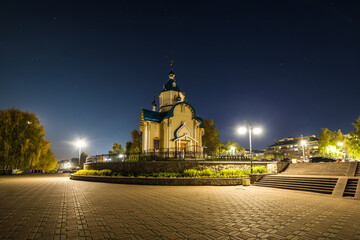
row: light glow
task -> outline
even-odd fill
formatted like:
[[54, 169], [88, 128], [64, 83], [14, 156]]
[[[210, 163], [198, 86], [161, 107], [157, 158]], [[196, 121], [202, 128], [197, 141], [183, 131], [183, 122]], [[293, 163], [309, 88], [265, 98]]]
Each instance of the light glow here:
[[257, 127], [253, 129], [253, 133], [256, 134], [261, 134], [262, 133], [262, 129], [258, 127]]
[[245, 127], [242, 127], [238, 128], [238, 133], [241, 134], [245, 134], [247, 132], [247, 128]]
[[341, 147], [343, 146], [343, 142], [338, 142], [337, 145]]
[[301, 143], [301, 145], [304, 145], [302, 146], [306, 145], [306, 141], [304, 140], [302, 140]]
[[81, 140], [78, 140], [76, 144], [77, 146], [77, 147], [81, 148], [85, 146], [85, 141], [84, 141], [80, 139]]
[[71, 166], [70, 162], [68, 162], [64, 164], [64, 167], [65, 169], [69, 169]]

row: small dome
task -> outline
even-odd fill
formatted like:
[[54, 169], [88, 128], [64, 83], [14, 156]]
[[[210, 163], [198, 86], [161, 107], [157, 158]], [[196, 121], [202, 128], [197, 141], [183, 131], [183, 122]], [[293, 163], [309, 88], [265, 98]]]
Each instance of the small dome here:
[[154, 100], [152, 103], [152, 106], [157, 106], [155, 99]]
[[175, 74], [172, 69], [169, 74], [168, 73], [169, 79], [174, 79], [175, 78]]

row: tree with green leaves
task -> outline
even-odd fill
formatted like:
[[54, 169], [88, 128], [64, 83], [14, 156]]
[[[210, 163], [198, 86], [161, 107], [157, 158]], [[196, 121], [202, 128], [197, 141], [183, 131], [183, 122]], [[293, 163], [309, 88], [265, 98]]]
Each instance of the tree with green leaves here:
[[239, 145], [237, 142], [233, 141], [228, 141], [220, 145], [220, 151], [221, 153], [230, 152], [232, 148], [234, 150], [234, 154], [239, 155], [241, 155], [245, 153], [245, 149], [244, 147]]
[[360, 159], [360, 116], [356, 121], [356, 123], [353, 123], [354, 128], [355, 126], [355, 131], [350, 132], [349, 137], [347, 140], [347, 149], [349, 157], [355, 159]]
[[80, 169], [83, 169], [83, 165], [86, 161], [86, 159], [88, 156], [89, 155], [85, 152], [82, 152], [80, 155]]
[[24, 112], [14, 108], [6, 110], [0, 110], [0, 168], [5, 170], [16, 169], [27, 169], [50, 170], [54, 169], [57, 165], [57, 161], [50, 148], [51, 143], [45, 140], [45, 133], [44, 128], [34, 113]]
[[275, 160], [273, 159], [279, 160], [283, 160], [284, 158], [284, 152], [279, 149], [276, 147], [272, 148], [266, 148], [264, 154], [264, 158], [267, 160]]
[[124, 152], [124, 150], [121, 144], [116, 142], [115, 141], [112, 145], [112, 150], [109, 151], [109, 154], [123, 154]]
[[141, 150], [141, 145], [140, 134], [135, 128], [131, 133], [132, 141], [131, 140], [130, 152], [129, 150], [130, 154], [132, 154], [139, 153]]
[[130, 154], [130, 151], [132, 146], [132, 142], [131, 141], [127, 141], [129, 142], [126, 142], [125, 147], [125, 154], [128, 155]]
[[205, 132], [202, 138], [202, 143], [205, 145], [204, 152], [205, 153], [209, 155], [215, 155], [218, 150], [220, 146], [219, 132], [216, 125], [214, 124], [213, 120], [211, 120], [203, 119], [204, 128]]
[[323, 128], [319, 136], [318, 144], [319, 148], [319, 155], [323, 157], [330, 158], [342, 158], [342, 147], [338, 145], [339, 142], [343, 142], [343, 135], [341, 131], [342, 130], [334, 131], [334, 132], [326, 128]]

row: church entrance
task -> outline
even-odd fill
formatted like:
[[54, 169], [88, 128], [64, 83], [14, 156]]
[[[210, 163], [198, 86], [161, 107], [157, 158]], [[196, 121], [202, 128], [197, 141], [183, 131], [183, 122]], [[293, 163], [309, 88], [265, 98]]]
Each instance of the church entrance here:
[[196, 152], [196, 141], [192, 138], [189, 136], [185, 135], [175, 140], [175, 156], [178, 158], [188, 159], [192, 159], [197, 157]]
[[186, 151], [187, 147], [187, 143], [185, 142], [181, 142], [180, 145], [180, 151]]

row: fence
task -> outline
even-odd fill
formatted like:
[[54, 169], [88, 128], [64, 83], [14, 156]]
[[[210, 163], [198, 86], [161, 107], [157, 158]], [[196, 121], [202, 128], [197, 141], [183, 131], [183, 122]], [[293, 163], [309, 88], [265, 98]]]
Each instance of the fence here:
[[127, 157], [127, 155], [125, 154], [111, 153], [113, 154], [105, 154], [89, 156], [86, 158], [86, 162], [88, 163], [91, 162], [95, 163], [100, 162], [122, 162], [126, 161]]
[[128, 154], [104, 154], [91, 156], [87, 157], [86, 161], [87, 163], [91, 162], [95, 163], [104, 162], [116, 162], [137, 161], [158, 161], [171, 159], [175, 160], [176, 159], [180, 160], [189, 159], [195, 160], [204, 158], [203, 152], [198, 151], [194, 151], [194, 148], [188, 148], [181, 150], [174, 148], [167, 149], [151, 149], [144, 151], [136, 153]]
[[153, 156], [157, 158], [180, 159], [203, 159], [204, 157], [203, 152], [201, 151], [195, 151], [200, 148], [194, 146], [194, 147], [190, 147], [182, 149], [174, 148], [167, 148], [153, 149], [149, 149], [140, 153], [139, 154], [143, 156]]

